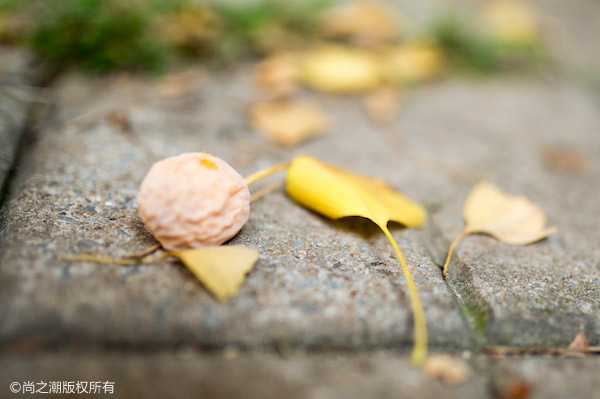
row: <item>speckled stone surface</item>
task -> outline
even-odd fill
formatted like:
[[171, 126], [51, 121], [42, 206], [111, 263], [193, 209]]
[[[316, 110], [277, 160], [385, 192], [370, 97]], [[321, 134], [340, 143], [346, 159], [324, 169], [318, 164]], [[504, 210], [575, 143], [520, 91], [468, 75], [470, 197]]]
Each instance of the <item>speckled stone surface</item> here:
[[[248, 65], [230, 74], [209, 75], [199, 70], [186, 74], [185, 85], [116, 75], [92, 80], [76, 75], [63, 76], [47, 100], [52, 106], [12, 179], [10, 192], [3, 205], [0, 236], [0, 397], [7, 397], [11, 381], [115, 380], [115, 397], [184, 397], [397, 398], [598, 398], [598, 359], [536, 356], [494, 359], [475, 353], [481, 343], [520, 345], [567, 345], [582, 328], [594, 346], [600, 344], [600, 256], [598, 241], [600, 128], [597, 31], [598, 1], [582, 0], [577, 2], [533, 1], [549, 15], [551, 46], [559, 55], [563, 72], [547, 71], [539, 76], [499, 77], [492, 80], [451, 79], [422, 86], [409, 95], [392, 129], [378, 130], [364, 117], [360, 99], [316, 95], [308, 91], [301, 95], [321, 107], [332, 117], [333, 131], [291, 150], [281, 150], [254, 133], [243, 114], [260, 95], [251, 86]], [[179, 262], [171, 260], [136, 267], [64, 261], [61, 257], [76, 254], [122, 257], [144, 249], [155, 242], [136, 214], [136, 197], [142, 177], [155, 160], [185, 152], [206, 150], [226, 160], [243, 175], [305, 153], [354, 171], [381, 176], [429, 209], [429, 221], [425, 229], [392, 228], [417, 282], [427, 315], [432, 351], [447, 349], [472, 360], [474, 377], [454, 389], [427, 379], [407, 363], [406, 354], [412, 343], [412, 322], [405, 284], [389, 243], [372, 223], [355, 218], [331, 222], [294, 204], [281, 190], [252, 203], [250, 221], [231, 242], [258, 249], [262, 256], [236, 297], [218, 304]], [[446, 282], [439, 271], [449, 243], [462, 228], [461, 206], [473, 183], [485, 177], [512, 194], [524, 194], [543, 208], [560, 232], [537, 244], [514, 248], [482, 235], [466, 237], [456, 250]], [[435, 7], [429, 2], [407, 2], [409, 16], [425, 17]]]
[[27, 63], [29, 59], [26, 54], [16, 49], [0, 46], [0, 162], [0, 191], [3, 187], [12, 166], [16, 155], [18, 144], [25, 128], [27, 116], [34, 97], [34, 90], [28, 86], [29, 70]]
[[[522, 247], [505, 245], [487, 236], [468, 236], [459, 244], [450, 268], [450, 286], [487, 342], [517, 345], [554, 344], [567, 345], [581, 328], [596, 343], [600, 337], [600, 250], [598, 244], [600, 229], [594, 216], [600, 212], [600, 162], [597, 155], [600, 151], [600, 116], [597, 102], [587, 93], [562, 84], [537, 84], [521, 81], [498, 81], [477, 87], [456, 85], [436, 90], [426, 103], [428, 111], [447, 120], [453, 136], [435, 135], [429, 126], [424, 125], [419, 140], [436, 154], [455, 165], [477, 169], [480, 174], [512, 194], [523, 194], [539, 205], [548, 215], [550, 224], [558, 225], [559, 233], [540, 242]], [[466, 185], [459, 188], [454, 199], [448, 198], [438, 211], [432, 215], [431, 234], [436, 262], [442, 263], [448, 243], [463, 229], [462, 204], [471, 186]], [[576, 169], [548, 158], [547, 151], [569, 151], [582, 166]], [[459, 116], [465, 104], [471, 104], [469, 119]]]
[[[197, 85], [178, 98], [161, 95], [161, 86], [122, 77], [90, 82], [71, 75], [57, 85], [57, 114], [42, 130], [15, 182], [7, 208], [0, 251], [2, 295], [0, 338], [4, 343], [31, 338], [50, 343], [131, 344], [171, 345], [182, 342], [216, 347], [233, 343], [252, 347], [285, 344], [303, 347], [410, 347], [412, 340], [412, 320], [405, 282], [391, 246], [373, 224], [362, 219], [331, 222], [296, 205], [283, 192], [275, 192], [252, 204], [250, 221], [231, 242], [259, 249], [261, 257], [236, 296], [219, 304], [181, 264], [174, 260], [132, 267], [60, 260], [62, 256], [81, 253], [109, 256], [129, 255], [155, 243], [137, 215], [135, 200], [141, 179], [154, 161], [183, 152], [204, 150], [220, 157], [244, 174], [290, 159], [296, 153], [307, 153], [355, 171], [382, 176], [414, 198], [428, 202], [432, 183], [439, 187], [449, 183], [399, 157], [387, 138], [368, 123], [355, 99], [315, 98], [337, 121], [337, 128], [329, 135], [288, 152], [268, 144], [247, 125], [243, 116], [245, 104], [255, 98], [247, 68], [235, 74], [206, 80], [199, 76]], [[473, 338], [436, 266], [428, 256], [422, 230], [393, 227], [393, 232], [412, 270], [426, 310], [432, 347], [470, 347]], [[115, 123], [115, 111], [121, 113], [121, 123]]]
[[398, 354], [383, 352], [356, 354], [334, 353], [281, 355], [265, 353], [239, 353], [229, 350], [219, 353], [205, 354], [187, 350], [172, 352], [122, 354], [118, 352], [99, 353], [93, 356], [84, 356], [78, 353], [50, 353], [28, 356], [13, 354], [0, 357], [0, 365], [3, 371], [0, 375], [0, 385], [4, 399], [23, 397], [22, 393], [11, 395], [8, 387], [14, 382], [35, 381], [105, 381], [114, 382], [112, 395], [103, 395], [112, 398], [213, 398], [217, 399], [234, 398], [262, 399], [267, 398], [311, 399], [418, 398], [428, 399], [447, 398], [475, 398], [484, 399], [489, 397], [484, 379], [475, 374], [460, 385], [448, 386], [437, 380], [429, 380], [404, 357]]

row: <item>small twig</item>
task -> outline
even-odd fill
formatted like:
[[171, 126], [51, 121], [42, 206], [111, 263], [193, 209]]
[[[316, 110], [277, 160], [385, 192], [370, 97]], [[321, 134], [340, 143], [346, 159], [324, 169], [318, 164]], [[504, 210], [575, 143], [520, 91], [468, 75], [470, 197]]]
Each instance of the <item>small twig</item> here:
[[141, 258], [146, 257], [146, 256], [151, 254], [161, 248], [161, 243], [157, 243], [140, 252], [130, 255], [124, 257], [127, 258]]
[[58, 260], [65, 261], [86, 261], [98, 263], [108, 264], [131, 265], [136, 265], [156, 262], [165, 258], [172, 255], [170, 252], [161, 252], [161, 253], [153, 255], [141, 257], [142, 258], [117, 258], [103, 257], [92, 255], [85, 254], [64, 256], [59, 256]]
[[596, 346], [584, 348], [549, 347], [545, 347], [541, 346], [537, 347], [518, 347], [494, 345], [486, 345], [481, 348], [481, 352], [496, 356], [519, 355], [535, 354], [537, 355], [541, 354], [552, 355], [572, 355], [576, 356], [595, 355], [600, 355], [600, 346]]

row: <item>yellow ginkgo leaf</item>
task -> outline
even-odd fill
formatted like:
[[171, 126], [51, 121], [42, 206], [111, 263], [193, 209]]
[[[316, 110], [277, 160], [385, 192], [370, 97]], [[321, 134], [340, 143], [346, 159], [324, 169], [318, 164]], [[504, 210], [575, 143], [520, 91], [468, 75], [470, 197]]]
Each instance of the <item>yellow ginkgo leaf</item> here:
[[394, 190], [383, 180], [378, 178], [372, 178], [346, 171], [308, 156], [299, 156], [291, 162], [286, 177], [286, 187], [289, 194], [295, 201], [330, 218], [335, 219], [350, 216], [358, 216], [370, 219], [381, 228], [385, 228], [390, 220], [410, 227], [421, 226], [425, 222], [426, 213], [423, 207]]
[[245, 278], [246, 273], [250, 271], [258, 259], [259, 255], [258, 251], [239, 245], [233, 246], [213, 246], [184, 251], [174, 251], [169, 253], [173, 255], [179, 257], [188, 268], [202, 283], [206, 288], [220, 300], [226, 299], [230, 296], [234, 295]]
[[447, 277], [447, 268], [455, 247], [460, 240], [467, 235], [475, 233], [481, 233], [491, 235], [502, 242], [513, 245], [526, 245], [540, 240], [556, 232], [557, 226], [546, 227], [546, 215], [539, 207], [524, 196], [512, 196], [505, 193], [494, 185], [486, 181], [482, 181], [475, 186], [466, 199], [463, 210], [463, 214], [466, 224], [464, 229], [451, 244], [443, 270], [444, 277]]
[[414, 364], [420, 364], [425, 359], [427, 351], [427, 334], [426, 323], [422, 305], [414, 282], [403, 256], [387, 226], [390, 220], [409, 226], [420, 226], [425, 222], [426, 214], [424, 207], [394, 190], [383, 180], [352, 173], [319, 161], [307, 156], [299, 156], [291, 162], [286, 177], [286, 187], [290, 197], [302, 205], [325, 216], [334, 219], [351, 216], [357, 216], [369, 219], [379, 226], [389, 240], [397, 254], [407, 285], [414, 315], [415, 342], [412, 357]]
[[377, 87], [383, 79], [382, 66], [377, 56], [370, 52], [356, 48], [333, 45], [322, 45], [309, 51], [304, 55], [301, 65], [301, 78], [304, 83], [320, 91], [338, 93], [349, 93], [366, 91]]
[[392, 48], [387, 51], [385, 59], [386, 71], [391, 81], [402, 83], [412, 83], [431, 79], [437, 77], [442, 71], [444, 64], [444, 59], [443, 54], [440, 48], [432, 44], [419, 42], [405, 44]]
[[254, 79], [255, 84], [262, 89], [271, 92], [277, 98], [282, 98], [290, 96], [298, 88], [299, 70], [298, 56], [292, 52], [275, 53], [259, 63], [255, 70]]
[[267, 138], [283, 146], [294, 146], [314, 136], [324, 133], [329, 127], [330, 123], [324, 112], [314, 105], [306, 102], [297, 102], [284, 100], [260, 103], [251, 106], [249, 110], [251, 120], [253, 125]]
[[396, 87], [389, 85], [385, 85], [374, 90], [366, 95], [363, 100], [363, 106], [368, 116], [374, 123], [382, 125], [388, 124], [392, 121], [395, 114], [399, 109], [402, 102], [402, 96], [400, 91]]

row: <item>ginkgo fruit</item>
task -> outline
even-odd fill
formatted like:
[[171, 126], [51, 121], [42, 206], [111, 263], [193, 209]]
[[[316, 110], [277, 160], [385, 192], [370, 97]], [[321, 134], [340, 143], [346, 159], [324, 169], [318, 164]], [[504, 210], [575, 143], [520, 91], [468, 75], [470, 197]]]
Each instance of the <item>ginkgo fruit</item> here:
[[443, 269], [443, 274], [446, 279], [448, 266], [455, 247], [462, 238], [470, 234], [481, 233], [492, 236], [502, 242], [513, 245], [527, 245], [540, 240], [556, 232], [557, 226], [546, 227], [546, 214], [534, 203], [523, 196], [512, 196], [505, 193], [493, 184], [486, 181], [481, 181], [472, 189], [465, 202], [463, 209], [463, 214], [465, 221], [465, 228], [451, 244], [448, 253]]
[[236, 235], [248, 220], [249, 214], [250, 193], [242, 177], [229, 165], [221, 159], [206, 153], [187, 153], [161, 160], [153, 165], [142, 182], [138, 199], [139, 214], [146, 226], [165, 249], [172, 250], [192, 249], [210, 245], [219, 245]]

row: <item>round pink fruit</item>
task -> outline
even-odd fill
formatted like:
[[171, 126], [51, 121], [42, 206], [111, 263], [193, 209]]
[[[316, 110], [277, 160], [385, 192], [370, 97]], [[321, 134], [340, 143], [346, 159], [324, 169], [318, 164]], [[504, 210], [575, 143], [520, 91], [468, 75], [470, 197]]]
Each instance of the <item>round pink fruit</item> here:
[[221, 244], [236, 235], [248, 220], [249, 216], [250, 193], [244, 179], [230, 166], [222, 160], [207, 153], [187, 153], [168, 158], [155, 163], [142, 181], [138, 200], [139, 214], [146, 226], [166, 250], [182, 250]]

